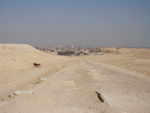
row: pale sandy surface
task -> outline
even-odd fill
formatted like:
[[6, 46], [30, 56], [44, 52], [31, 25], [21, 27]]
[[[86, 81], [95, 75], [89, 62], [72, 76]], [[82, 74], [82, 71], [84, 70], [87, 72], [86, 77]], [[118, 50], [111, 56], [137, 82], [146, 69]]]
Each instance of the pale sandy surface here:
[[[68, 57], [52, 55], [46, 54], [34, 49], [27, 45], [7, 45], [4, 52], [4, 47], [0, 49], [0, 60], [1, 64], [0, 67], [1, 71], [0, 76], [0, 98], [4, 100], [0, 102], [0, 113], [150, 113], [150, 68], [150, 50], [146, 49], [128, 49], [124, 48], [119, 50], [120, 54], [109, 53], [107, 54], [85, 56], [75, 57]], [[100, 102], [96, 95], [95, 91], [99, 91], [102, 95], [105, 101], [104, 103]], [[32, 63], [34, 62], [38, 62], [42, 64], [42, 68], [33, 68]], [[11, 94], [12, 98], [8, 97], [9, 94]], [[11, 50], [7, 49], [11, 46]], [[13, 95], [15, 91], [17, 95]]]

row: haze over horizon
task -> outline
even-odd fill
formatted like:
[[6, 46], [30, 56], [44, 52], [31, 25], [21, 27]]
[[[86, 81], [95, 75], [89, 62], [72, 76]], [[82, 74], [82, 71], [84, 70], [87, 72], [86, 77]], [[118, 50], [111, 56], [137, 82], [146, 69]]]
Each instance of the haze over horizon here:
[[35, 45], [83, 45], [90, 46], [112, 46], [135, 47], [150, 47], [150, 0], [73, 0], [12, 0], [0, 0], [0, 43], [23, 43]]

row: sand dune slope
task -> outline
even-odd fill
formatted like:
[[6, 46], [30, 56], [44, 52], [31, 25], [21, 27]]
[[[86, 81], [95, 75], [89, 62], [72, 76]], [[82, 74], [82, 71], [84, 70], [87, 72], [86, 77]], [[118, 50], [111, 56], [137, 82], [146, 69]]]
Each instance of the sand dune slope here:
[[24, 70], [30, 68], [32, 64], [30, 63], [33, 62], [40, 62], [40, 59], [44, 58], [46, 55], [32, 47], [32, 46], [27, 45], [15, 44], [1, 44], [0, 47], [0, 61], [2, 65], [0, 65], [0, 71], [3, 72], [1, 71], [5, 72], [10, 71], [8, 72], [15, 71], [19, 71]]
[[[8, 95], [12, 91], [24, 86], [27, 82], [28, 83], [32, 82], [36, 80], [41, 76], [50, 71], [55, 71], [60, 67], [61, 67], [61, 58], [57, 56], [47, 54], [36, 49], [29, 45], [15, 44], [0, 44], [0, 96]], [[34, 62], [39, 63], [42, 65], [41, 68], [36, 69], [36, 68], [32, 67]], [[60, 66], [55, 65], [59, 63], [55, 63], [58, 62], [59, 62], [60, 60]], [[54, 66], [49, 66], [49, 65], [53, 65]]]

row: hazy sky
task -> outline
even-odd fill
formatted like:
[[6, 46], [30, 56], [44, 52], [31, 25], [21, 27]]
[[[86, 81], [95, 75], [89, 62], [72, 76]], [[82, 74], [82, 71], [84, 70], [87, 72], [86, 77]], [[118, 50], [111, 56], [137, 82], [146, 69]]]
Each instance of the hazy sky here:
[[150, 0], [0, 0], [0, 43], [24, 43], [38, 45], [87, 45], [94, 46], [92, 45], [101, 46], [117, 46], [140, 47], [150, 47]]

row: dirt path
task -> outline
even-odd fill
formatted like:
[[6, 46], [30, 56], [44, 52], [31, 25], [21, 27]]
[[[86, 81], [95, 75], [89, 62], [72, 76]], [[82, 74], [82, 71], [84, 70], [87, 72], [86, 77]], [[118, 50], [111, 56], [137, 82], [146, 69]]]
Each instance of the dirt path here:
[[[149, 97], [150, 99], [150, 81], [149, 77], [144, 76], [137, 73], [128, 71], [121, 68], [110, 65], [103, 64], [98, 62], [94, 62], [93, 60], [79, 58], [69, 63], [65, 68], [63, 68], [56, 73], [52, 75], [47, 76], [47, 78], [43, 78], [38, 83], [20, 90], [21, 93], [18, 94], [12, 98], [0, 104], [0, 113], [149, 113], [150, 102]], [[105, 102], [103, 103], [99, 100], [95, 92], [99, 90], [103, 97]]]

